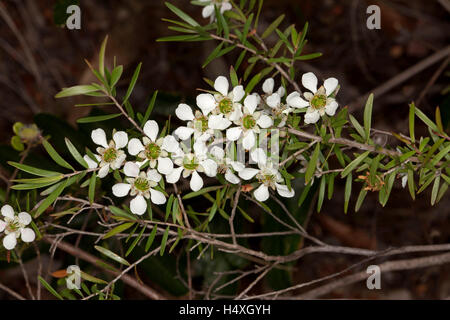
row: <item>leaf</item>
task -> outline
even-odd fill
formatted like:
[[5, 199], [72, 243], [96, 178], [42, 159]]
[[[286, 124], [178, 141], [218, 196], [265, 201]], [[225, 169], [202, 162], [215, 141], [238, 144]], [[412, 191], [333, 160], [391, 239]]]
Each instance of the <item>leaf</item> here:
[[212, 61], [217, 57], [222, 48], [224, 44], [224, 42], [221, 42], [210, 54], [206, 59], [202, 66], [202, 68], [204, 68]]
[[115, 253], [103, 247], [95, 245], [94, 248], [101, 253], [111, 259], [121, 264], [128, 266], [130, 266], [130, 263], [126, 261], [126, 260]]
[[180, 18], [190, 25], [196, 27], [200, 25], [193, 19], [188, 15], [181, 10], [176, 7], [170, 3], [169, 2], [165, 2], [165, 5], [174, 13]]
[[8, 164], [22, 171], [33, 174], [38, 176], [47, 177], [57, 176], [62, 174], [62, 173], [51, 171], [35, 168], [34, 167], [15, 162], [9, 161], [8, 160]]
[[320, 212], [323, 202], [325, 194], [326, 178], [325, 174], [324, 176], [322, 176], [320, 183], [319, 193], [317, 207], [317, 212]]
[[56, 98], [68, 97], [73, 96], [86, 94], [95, 92], [99, 91], [98, 88], [92, 85], [76, 85], [78, 86], [74, 86], [67, 88], [63, 88], [63, 90], [56, 94], [55, 97]]
[[259, 82], [261, 79], [261, 73], [258, 73], [252, 78], [245, 89], [246, 94], [247, 93], [250, 93]]
[[101, 284], [106, 284], [109, 282], [105, 282], [107, 281], [95, 277], [90, 275], [85, 272], [81, 271], [80, 274], [81, 278], [82, 278], [87, 281], [94, 283]]
[[207, 187], [195, 192], [191, 192], [183, 196], [182, 199], [185, 200], [199, 196], [209, 192], [214, 191], [218, 189], [223, 188], [223, 186], [209, 186], [211, 187]]
[[105, 77], [105, 68], [104, 64], [105, 52], [108, 39], [108, 34], [103, 41], [100, 49], [99, 56], [99, 71], [103, 78]]
[[433, 130], [435, 131], [439, 131], [437, 126], [433, 122], [433, 121], [426, 116], [423, 112], [416, 107], [414, 103], [410, 104], [414, 106], [414, 108], [415, 114], [429, 127]]
[[317, 143], [314, 151], [308, 163], [308, 164], [305, 175], [305, 184], [309, 184], [310, 181], [314, 174], [316, 170], [317, 163], [320, 150], [320, 143]]
[[434, 205], [436, 202], [437, 197], [439, 189], [440, 181], [440, 175], [437, 175], [434, 181], [432, 189], [431, 201], [431, 205]]
[[347, 177], [345, 186], [344, 203], [344, 213], [347, 213], [348, 209], [349, 202], [351, 194], [352, 186], [352, 174], [349, 174]]
[[304, 61], [307, 60], [311, 60], [322, 56], [322, 53], [318, 52], [314, 53], [299, 56], [294, 59], [297, 60]]
[[108, 207], [111, 212], [112, 213], [117, 216], [129, 219], [130, 220], [137, 220], [137, 218], [133, 215], [132, 215], [121, 209], [117, 207], [113, 206], [110, 206]]
[[142, 64], [142, 63], [143, 62], [139, 63], [135, 70], [128, 88], [124, 98], [122, 104], [126, 104], [125, 103], [129, 98], [130, 97], [138, 78]]
[[157, 231], [157, 225], [155, 224], [152, 231], [149, 236], [146, 243], [145, 248], [145, 252], [148, 252], [155, 238]]
[[119, 113], [117, 114], [112, 114], [96, 116], [86, 117], [81, 118], [77, 120], [77, 123], [86, 123], [99, 122], [109, 120], [120, 116], [123, 115]]
[[47, 140], [43, 140], [42, 144], [48, 153], [55, 162], [61, 166], [66, 168], [68, 169], [75, 170], [70, 164], [61, 157], [53, 147]]
[[40, 281], [45, 288], [57, 298], [60, 300], [64, 300], [62, 296], [54, 289], [52, 288], [50, 284], [45, 281], [41, 276], [38, 276], [39, 281]]
[[355, 212], [358, 212], [366, 196], [367, 192], [367, 191], [364, 186], [363, 188], [361, 188], [360, 192], [357, 199], [355, 206]]
[[343, 178], [345, 177], [355, 169], [370, 153], [370, 151], [367, 151], [360, 155], [347, 165], [347, 166], [343, 171], [341, 174], [342, 179]]
[[123, 72], [123, 67], [122, 65], [115, 67], [111, 74], [111, 78], [110, 83], [111, 88], [113, 88], [117, 83], [120, 79], [121, 76]]
[[67, 185], [69, 179], [67, 179], [58, 186], [39, 206], [34, 215], [34, 219], [40, 216], [57, 198], [63, 191]]
[[161, 246], [160, 251], [160, 255], [163, 256], [166, 246], [169, 232], [169, 226], [168, 226], [165, 231], [162, 238]]
[[83, 158], [75, 147], [72, 143], [68, 138], [65, 138], [65, 142], [68, 149], [71, 154], [76, 161], [85, 168], [88, 169], [89, 167], [87, 163]]
[[157, 94], [158, 96], [158, 91], [156, 90], [153, 94], [148, 106], [146, 110], [146, 112], [142, 120], [141, 121], [141, 125], [145, 124], [149, 118], [155, 105]]
[[277, 18], [277, 19], [272, 22], [269, 26], [263, 33], [261, 37], [261, 39], [264, 39], [271, 35], [276, 28], [278, 28], [278, 27], [285, 17], [284, 13]]
[[373, 93], [371, 93], [368, 98], [365, 106], [364, 113], [364, 121], [365, 137], [366, 141], [368, 141], [370, 137], [370, 134], [372, 117], [373, 101], [374, 97]]
[[143, 234], [146, 229], [146, 226], [144, 226], [139, 234], [134, 240], [130, 246], [125, 254], [125, 256], [128, 256], [133, 250], [139, 241], [142, 237]]
[[107, 239], [130, 228], [130, 227], [134, 225], [134, 223], [132, 222], [127, 222], [129, 223], [124, 223], [120, 225], [119, 225], [112, 229], [107, 233], [103, 236], [103, 239]]
[[412, 104], [410, 104], [409, 117], [409, 129], [411, 141], [413, 143], [415, 143], [415, 128], [414, 130], [415, 122], [415, 106], [412, 102]]
[[414, 201], [415, 199], [415, 187], [413, 171], [412, 169], [408, 169], [407, 173], [408, 177], [408, 188], [411, 196]]
[[364, 138], [365, 136], [365, 130], [363, 128], [356, 119], [351, 115], [349, 115], [350, 122], [351, 122], [353, 126], [356, 130], [360, 136]]
[[89, 202], [92, 204], [94, 202], [95, 194], [96, 179], [97, 177], [96, 173], [94, 172], [91, 177], [90, 179], [88, 193]]

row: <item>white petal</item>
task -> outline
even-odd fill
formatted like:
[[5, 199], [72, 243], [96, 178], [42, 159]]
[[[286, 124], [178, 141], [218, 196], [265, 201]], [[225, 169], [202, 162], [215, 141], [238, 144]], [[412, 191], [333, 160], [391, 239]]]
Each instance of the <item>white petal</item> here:
[[226, 134], [226, 138], [231, 141], [235, 141], [238, 140], [242, 132], [242, 129], [239, 127], [235, 127], [227, 129]]
[[204, 172], [207, 176], [212, 177], [216, 176], [217, 174], [217, 164], [214, 160], [210, 159], [207, 159], [202, 162], [201, 163], [201, 164], [205, 171]]
[[108, 148], [108, 144], [106, 139], [106, 135], [103, 129], [99, 128], [94, 130], [93, 130], [91, 134], [91, 137], [94, 143], [101, 146], [105, 148]]
[[2, 215], [11, 219], [14, 219], [14, 209], [9, 205], [4, 205], [1, 209], [1, 211]]
[[202, 16], [203, 18], [207, 18], [211, 16], [213, 14], [214, 10], [214, 6], [212, 5], [208, 5], [204, 7], [202, 11]]
[[263, 114], [262, 114], [258, 120], [256, 122], [260, 128], [265, 128], [263, 129], [271, 127], [273, 125], [273, 121], [272, 118], [267, 115]]
[[163, 140], [162, 149], [172, 153], [177, 151], [179, 147], [179, 143], [176, 140], [172, 135], [166, 135]]
[[21, 232], [21, 237], [22, 241], [26, 242], [27, 243], [33, 242], [35, 239], [35, 232], [30, 228], [24, 228]]
[[266, 201], [269, 197], [269, 194], [268, 187], [263, 184], [262, 184], [254, 191], [254, 195], [257, 200], [262, 202]]
[[89, 168], [92, 169], [97, 168], [98, 164], [98, 163], [93, 160], [87, 155], [86, 154], [83, 158], [86, 162], [87, 163]]
[[317, 91], [317, 86], [318, 80], [316, 76], [311, 72], [309, 72], [302, 75], [302, 83], [305, 88], [309, 89], [312, 93], [316, 93]]
[[196, 99], [197, 105], [205, 116], [209, 114], [216, 106], [216, 101], [213, 95], [212, 95], [208, 93], [203, 93], [198, 95]]
[[259, 171], [258, 169], [252, 168], [245, 168], [238, 173], [239, 177], [245, 180], [249, 180], [253, 178]]
[[6, 227], [7, 223], [6, 225], [6, 222], [0, 219], [0, 233], [4, 231]]
[[180, 103], [182, 104], [179, 104], [175, 111], [177, 117], [181, 120], [186, 121], [190, 121], [194, 119], [195, 118], [192, 110], [190, 106], [186, 104]]
[[178, 127], [174, 132], [175, 135], [182, 140], [186, 140], [187, 139], [192, 135], [195, 130], [193, 128], [183, 127]]
[[133, 138], [129, 141], [128, 146], [128, 153], [131, 155], [135, 156], [142, 151], [146, 149], [145, 148], [140, 140], [136, 138]]
[[18, 215], [18, 219], [21, 224], [26, 225], [30, 224], [30, 223], [32, 220], [32, 218], [30, 214], [26, 212], [20, 212]]
[[224, 12], [232, 9], [232, 5], [230, 3], [226, 2], [222, 2], [221, 11], [221, 13], [225, 13]]
[[162, 176], [154, 169], [151, 169], [147, 171], [147, 178], [155, 182], [159, 182], [161, 180]]
[[309, 106], [309, 102], [305, 100], [299, 96], [295, 95], [297, 96], [289, 97], [287, 99], [287, 104], [292, 107], [297, 108], [304, 108]]
[[330, 116], [334, 116], [338, 107], [338, 103], [336, 101], [332, 101], [330, 104], [326, 105], [325, 110], [326, 113]]
[[284, 87], [282, 86], [281, 85], [277, 91], [278, 95], [281, 97], [283, 97], [285, 95], [286, 91]]
[[126, 132], [122, 131], [118, 131], [113, 135], [113, 139], [116, 145], [116, 148], [119, 149], [123, 148], [127, 145], [128, 141], [128, 135]]
[[132, 212], [133, 213], [137, 215], [143, 215], [146, 211], [147, 207], [147, 203], [145, 199], [142, 195], [139, 195], [134, 198], [134, 199], [130, 201], [130, 208]]
[[190, 182], [190, 187], [193, 192], [200, 190], [203, 186], [203, 181], [199, 174], [195, 171], [193, 171], [192, 174]]
[[160, 157], [159, 159], [158, 157], [158, 171], [163, 174], [166, 175], [172, 172], [173, 168], [173, 163], [171, 159], [169, 158], [164, 158]]
[[166, 199], [163, 193], [157, 190], [151, 189], [150, 190], [151, 202], [158, 205], [163, 204], [166, 202]]
[[227, 96], [228, 94], [229, 84], [227, 78], [226, 78], [223, 76], [219, 76], [215, 81], [214, 86], [215, 90], [222, 94], [223, 96]]
[[114, 185], [113, 184], [112, 191], [115, 197], [122, 197], [126, 196], [131, 188], [131, 185], [126, 183], [118, 183]]
[[123, 154], [121, 155], [115, 160], [111, 166], [111, 167], [113, 170], [118, 169], [122, 166], [123, 162], [126, 160], [126, 156], [127, 155]]
[[166, 175], [166, 181], [169, 183], [175, 183], [179, 181], [181, 173], [182, 172], [184, 168], [182, 167], [177, 167], [179, 168], [175, 168], [170, 174]]
[[290, 192], [288, 188], [286, 185], [282, 185], [277, 183], [275, 185], [279, 195], [286, 198], [290, 198], [294, 196], [295, 194], [294, 190], [292, 187]]
[[404, 175], [401, 179], [402, 188], [405, 188], [407, 184], [408, 180], [408, 176], [406, 175]]
[[243, 170], [244, 168], [245, 170], [245, 165], [241, 162], [235, 161], [233, 161], [230, 163], [234, 171], [239, 172]]
[[230, 126], [232, 124], [231, 121], [225, 118], [224, 118], [223, 114], [218, 114], [220, 115], [210, 115], [208, 119], [208, 126], [210, 129], [219, 130], [224, 130]]
[[243, 144], [244, 149], [249, 150], [253, 148], [256, 142], [256, 140], [254, 132], [250, 130], [247, 133], [244, 137], [242, 141], [242, 146]]
[[250, 152], [250, 156], [252, 160], [259, 164], [263, 165], [266, 164], [267, 160], [267, 156], [265, 151], [264, 150], [260, 148], [257, 148]]
[[234, 109], [231, 114], [230, 114], [228, 118], [232, 121], [236, 121], [240, 119], [241, 118], [243, 114], [242, 113], [242, 106], [239, 104], [235, 104]]
[[273, 92], [274, 86], [274, 80], [273, 78], [269, 78], [265, 80], [262, 87], [263, 91], [267, 94], [271, 94]]
[[195, 155], [199, 156], [203, 156], [207, 154], [208, 149], [204, 141], [199, 139], [194, 143], [193, 147]]
[[215, 157], [216, 159], [221, 160], [223, 159], [225, 155], [225, 151], [221, 148], [217, 146], [213, 146], [210, 151], [211, 155]]
[[144, 133], [149, 137], [151, 141], [155, 142], [159, 131], [159, 127], [156, 121], [152, 120], [150, 120], [146, 122], [143, 129]]
[[127, 161], [129, 162], [126, 162], [123, 169], [126, 176], [131, 177], [138, 177], [138, 176], [140, 172], [140, 166], [137, 164], [133, 162]]
[[225, 179], [229, 182], [234, 184], [238, 184], [240, 181], [240, 180], [235, 174], [231, 172], [228, 168], [225, 174]]
[[233, 102], [237, 102], [241, 101], [245, 94], [245, 92], [242, 85], [239, 85], [233, 88]]
[[258, 102], [257, 97], [254, 95], [249, 95], [245, 98], [244, 103], [244, 105], [247, 109], [250, 114], [253, 114], [257, 106]]
[[312, 111], [314, 112], [309, 112], [305, 113], [304, 120], [305, 123], [307, 124], [311, 124], [315, 123], [319, 120], [320, 116], [318, 111]]
[[329, 96], [334, 92], [338, 85], [338, 80], [335, 78], [332, 77], [327, 79], [324, 82], [324, 86], [326, 91], [326, 95]]
[[100, 168], [100, 170], [98, 172], [98, 177], [100, 178], [104, 178], [109, 172], [110, 167], [109, 164], [107, 164]]
[[281, 101], [281, 97], [277, 94], [279, 93], [275, 93], [266, 98], [266, 102], [271, 108], [275, 108], [279, 107]]
[[4, 245], [5, 249], [10, 250], [14, 249], [17, 243], [17, 241], [15, 233], [9, 233], [3, 240], [3, 247]]

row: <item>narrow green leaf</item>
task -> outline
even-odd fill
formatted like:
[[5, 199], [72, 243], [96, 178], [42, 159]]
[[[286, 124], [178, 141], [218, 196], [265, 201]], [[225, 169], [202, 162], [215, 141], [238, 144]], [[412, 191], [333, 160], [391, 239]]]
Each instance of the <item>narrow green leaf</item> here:
[[61, 157], [53, 147], [47, 140], [43, 140], [42, 144], [48, 153], [55, 162], [61, 166], [66, 168], [68, 169], [75, 170], [70, 164]]
[[435, 131], [439, 131], [438, 128], [435, 123], [424, 114], [421, 110], [416, 107], [415, 107], [414, 103], [410, 104], [414, 106], [414, 108], [415, 114], [429, 127], [433, 130]]
[[41, 276], [38, 276], [39, 281], [40, 281], [45, 288], [57, 298], [60, 300], [64, 300], [62, 296], [53, 288], [52, 288], [50, 284], [44, 280]]
[[103, 247], [97, 245], [93, 247], [95, 248], [95, 249], [107, 257], [121, 264], [128, 266], [130, 266], [130, 263], [115, 253]]
[[123, 105], [129, 99], [137, 81], [140, 71], [142, 65], [142, 61], [141, 63], [139, 63], [133, 75], [130, 83], [122, 103]]
[[165, 2], [165, 5], [174, 13], [180, 18], [190, 25], [195, 27], [200, 25], [197, 22], [188, 15], [181, 10], [176, 7], [170, 3], [169, 2]]
[[112, 71], [110, 83], [110, 87], [113, 88], [117, 83], [120, 79], [121, 76], [123, 72], [123, 66], [121, 65], [119, 65]]
[[345, 187], [344, 202], [344, 213], [347, 213], [351, 194], [352, 186], [352, 174], [348, 174], [350, 175], [347, 175]]
[[145, 252], [148, 252], [155, 238], [157, 231], [157, 225], [155, 224], [152, 231], [149, 236], [147, 240], [145, 248]]
[[141, 230], [139, 234], [134, 240], [130, 246], [125, 254], [126, 257], [131, 253], [139, 241], [142, 237], [143, 234], [146, 229], [146, 226], [144, 226]]
[[147, 121], [149, 118], [154, 108], [156, 100], [156, 98], [158, 94], [158, 90], [156, 90], [153, 94], [148, 106], [146, 110], [146, 112], [142, 120], [141, 121], [141, 125], [144, 125]]
[[88, 193], [89, 202], [92, 204], [94, 202], [95, 196], [95, 192], [96, 180], [97, 176], [95, 172], [94, 172], [91, 177], [90, 179]]
[[69, 180], [70, 179], [67, 179], [58, 186], [39, 206], [34, 215], [34, 219], [40, 216], [57, 198], [63, 191], [66, 187]]
[[99, 56], [99, 71], [103, 78], [105, 77], [105, 67], [104, 62], [105, 56], [105, 52], [108, 39], [108, 34], [103, 41], [100, 49]]
[[305, 184], [309, 184], [310, 181], [314, 174], [316, 170], [317, 163], [320, 150], [320, 143], [317, 143], [314, 151], [308, 163], [308, 164], [305, 175]]
[[120, 116], [123, 114], [118, 113], [116, 114], [112, 114], [96, 116], [84, 117], [77, 120], [77, 123], [88, 123], [99, 122], [109, 120]]
[[65, 138], [65, 142], [68, 149], [71, 154], [77, 162], [85, 168], [88, 169], [89, 167], [87, 163], [75, 147], [68, 138]]
[[62, 174], [58, 172], [57, 172], [40, 169], [30, 166], [15, 162], [9, 161], [8, 164], [22, 171], [33, 174], [39, 176], [45, 177], [58, 176]]
[[345, 177], [355, 169], [370, 153], [370, 151], [367, 151], [360, 155], [347, 165], [347, 166], [341, 174], [342, 179], [343, 178]]
[[168, 226], [165, 231], [163, 235], [161, 244], [160, 253], [161, 257], [163, 255], [167, 244], [167, 242], [169, 231], [169, 226]]
[[74, 86], [67, 88], [63, 88], [63, 90], [56, 94], [54, 98], [60, 98], [86, 94], [96, 92], [98, 91], [98, 88], [94, 86], [90, 85], [76, 85], [78, 86]]
[[127, 222], [129, 223], [124, 223], [120, 225], [119, 225], [112, 229], [107, 233], [103, 236], [103, 239], [106, 239], [111, 237], [128, 229], [135, 224], [132, 222]]
[[285, 17], [285, 15], [283, 14], [281, 15], [269, 25], [269, 26], [263, 33], [261, 37], [263, 39], [264, 39], [271, 35], [276, 28], [278, 28], [278, 27]]
[[409, 115], [409, 129], [411, 141], [413, 143], [415, 143], [415, 106], [412, 102], [412, 104], [410, 104]]
[[373, 101], [374, 97], [373, 93], [371, 93], [368, 98], [365, 106], [364, 113], [364, 122], [365, 136], [365, 140], [368, 141], [370, 137], [370, 133], [371, 127], [372, 117]]
[[440, 181], [440, 175], [437, 175], [435, 179], [434, 180], [432, 191], [431, 200], [431, 205], [433, 206], [436, 202], [437, 197], [439, 189]]

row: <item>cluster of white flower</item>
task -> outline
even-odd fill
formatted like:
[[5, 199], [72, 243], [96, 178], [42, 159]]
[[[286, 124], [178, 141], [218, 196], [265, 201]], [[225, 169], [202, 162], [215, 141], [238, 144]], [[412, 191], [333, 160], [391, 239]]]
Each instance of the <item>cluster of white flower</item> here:
[[[142, 139], [134, 138], [128, 141], [128, 134], [122, 131], [113, 132], [113, 138], [108, 144], [105, 132], [101, 129], [92, 130], [92, 140], [98, 145], [97, 154], [84, 157], [90, 168], [99, 168], [98, 177], [103, 178], [112, 170], [123, 168], [126, 181], [113, 185], [113, 194], [118, 197], [130, 195], [134, 197], [130, 204], [130, 208], [133, 213], [141, 215], [147, 210], [147, 199], [156, 204], [165, 204], [166, 198], [159, 185], [164, 176], [167, 183], [177, 183], [181, 177], [190, 179], [190, 188], [194, 191], [200, 190], [204, 184], [202, 176], [215, 177], [221, 173], [230, 184], [237, 184], [246, 181], [255, 187], [253, 194], [258, 201], [266, 201], [269, 197], [269, 189], [276, 190], [281, 197], [294, 197], [294, 190], [287, 187], [272, 156], [264, 151], [257, 136], [264, 130], [284, 127], [290, 113], [305, 112], [305, 123], [316, 123], [325, 113], [334, 116], [338, 105], [334, 98], [338, 88], [338, 81], [334, 78], [325, 79], [324, 85], [317, 89], [318, 79], [313, 73], [307, 73], [302, 76], [302, 85], [312, 92], [303, 93], [293, 92], [286, 96], [286, 91], [283, 86], [274, 92], [274, 80], [270, 78], [265, 80], [262, 87], [264, 94], [246, 93], [242, 85], [238, 85], [231, 89], [227, 78], [220, 76], [214, 82], [214, 91], [199, 94], [196, 99], [197, 110], [182, 102], [175, 110], [176, 116], [186, 124], [178, 127], [172, 135], [160, 136], [157, 122], [153, 120], [146, 121], [143, 130], [145, 135]], [[241, 146], [249, 153], [251, 162], [237, 161], [236, 151], [230, 157], [227, 147], [231, 144]], [[125, 147], [131, 157], [135, 157], [134, 161], [126, 161]], [[256, 164], [257, 168], [251, 167], [250, 162]], [[219, 147], [225, 142], [225, 148]]]
[[8, 250], [13, 250], [17, 244], [17, 240], [20, 236], [23, 242], [29, 243], [35, 241], [35, 232], [30, 228], [26, 227], [31, 223], [32, 219], [30, 215], [26, 212], [15, 213], [13, 208], [9, 205], [4, 205], [1, 209], [1, 213], [4, 219], [0, 219], [0, 233], [4, 233], [3, 244], [4, 248]]
[[230, 0], [200, 0], [200, 2], [203, 2], [204, 8], [203, 6], [202, 14], [203, 18], [210, 18], [211, 22], [215, 21], [216, 17], [215, 12], [215, 6], [219, 9], [222, 14], [226, 11], [228, 11], [232, 9], [232, 4], [231, 6]]

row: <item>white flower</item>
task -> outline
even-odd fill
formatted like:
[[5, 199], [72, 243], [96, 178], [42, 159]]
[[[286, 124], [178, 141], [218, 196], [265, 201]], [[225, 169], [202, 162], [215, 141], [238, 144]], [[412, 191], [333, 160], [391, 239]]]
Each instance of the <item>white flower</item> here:
[[[201, 97], [202, 98], [197, 97], [197, 103], [200, 108], [202, 112], [196, 110], [194, 114], [190, 106], [186, 104], [180, 103], [175, 112], [179, 119], [184, 121], [188, 121], [186, 126], [181, 126], [177, 128], [174, 132], [175, 135], [182, 140], [189, 139], [193, 134], [195, 140], [199, 139], [200, 140], [205, 141], [209, 139], [213, 134], [213, 130], [209, 128], [208, 124], [209, 120], [208, 115], [212, 110], [204, 107], [204, 101], [208, 98], [206, 94]], [[214, 96], [213, 98], [211, 94], [211, 98], [214, 102]]]
[[113, 134], [113, 140], [107, 143], [106, 135], [103, 129], [99, 128], [92, 131], [91, 136], [94, 143], [100, 146], [96, 150], [98, 154], [94, 155], [99, 163], [96, 162], [87, 155], [84, 156], [84, 160], [88, 163], [90, 169], [100, 167], [98, 174], [99, 179], [105, 177], [109, 172], [110, 168], [114, 170], [119, 169], [122, 165], [126, 158], [125, 152], [121, 149], [127, 146], [128, 142], [128, 136], [126, 132], [122, 131], [118, 131]]
[[191, 176], [190, 187], [192, 191], [199, 191], [203, 186], [203, 180], [199, 174], [200, 173], [204, 173], [210, 177], [215, 177], [217, 174], [217, 163], [213, 160], [207, 158], [206, 151], [206, 146], [202, 142], [194, 143], [194, 149], [195, 153], [189, 153], [179, 152], [173, 162], [180, 167], [174, 169], [170, 174], [166, 176], [166, 181], [169, 183], [177, 183], [182, 173], [184, 179]]
[[142, 137], [142, 142], [136, 138], [131, 139], [128, 143], [128, 153], [134, 156], [137, 156], [143, 160], [142, 165], [149, 161], [150, 168], [154, 168], [157, 166], [158, 171], [163, 174], [169, 174], [173, 169], [173, 162], [168, 156], [168, 152], [174, 152], [179, 148], [179, 144], [172, 135], [168, 135], [164, 137], [157, 138], [159, 130], [157, 122], [153, 120], [150, 120], [145, 123], [143, 130], [146, 136]]
[[225, 156], [225, 152], [221, 147], [215, 146], [211, 148], [210, 154], [212, 155], [218, 166], [217, 172], [223, 174], [226, 180], [231, 183], [236, 184], [240, 183], [240, 179], [235, 175], [233, 171], [238, 172], [245, 168], [244, 164], [237, 161], [232, 160], [228, 157]]
[[246, 94], [242, 85], [238, 85], [229, 92], [229, 83], [226, 77], [220, 76], [215, 79], [214, 88], [217, 92], [214, 96], [210, 94], [200, 94], [197, 98], [197, 104], [212, 111], [213, 114], [217, 115], [217, 120], [209, 118], [209, 126], [213, 129], [223, 130], [230, 126], [232, 121], [237, 121], [242, 115], [242, 106], [240, 102]]
[[26, 212], [20, 212], [17, 216], [13, 209], [10, 205], [4, 205], [1, 209], [1, 213], [5, 219], [3, 220], [0, 219], [0, 233], [4, 232], [6, 236], [4, 237], [3, 241], [3, 245], [5, 249], [10, 250], [14, 249], [17, 243], [17, 238], [21, 238], [23, 242], [29, 243], [35, 241], [35, 232], [30, 228], [25, 227], [30, 224], [32, 220], [31, 216]]
[[258, 148], [253, 150], [250, 154], [253, 160], [257, 162], [259, 169], [251, 168], [245, 168], [238, 173], [240, 177], [245, 180], [249, 180], [255, 177], [260, 184], [253, 193], [256, 199], [261, 202], [266, 201], [269, 197], [269, 188], [276, 190], [280, 196], [288, 198], [293, 197], [295, 193], [293, 189], [289, 190], [287, 186], [283, 184], [280, 184], [283, 180], [282, 176], [274, 166], [272, 162], [268, 160], [266, 154], [261, 148]]
[[[305, 123], [309, 124], [317, 122], [322, 115], [326, 114], [332, 116], [335, 114], [338, 104], [332, 96], [338, 86], [338, 80], [335, 78], [329, 78], [325, 80], [323, 85], [317, 90], [318, 78], [311, 72], [303, 74], [302, 79], [302, 85], [312, 92], [305, 92], [304, 95], [308, 102], [309, 106], [305, 115]], [[292, 103], [296, 102], [302, 105], [304, 100], [297, 96], [295, 96], [290, 98]]]
[[286, 123], [288, 116], [294, 108], [291, 108], [289, 104], [285, 104], [281, 102], [281, 97], [278, 93], [274, 93], [272, 94], [266, 98], [266, 103], [270, 108], [272, 115], [273, 116], [275, 120], [279, 120], [277, 127], [283, 127]]
[[217, 6], [222, 14], [226, 11], [231, 10], [232, 6], [229, 2], [229, 0], [199, 0], [207, 5], [202, 9], [202, 14], [203, 18], [210, 18], [211, 22], [215, 20], [216, 19], [215, 14], [215, 10], [214, 6]]
[[226, 134], [227, 139], [231, 141], [235, 141], [239, 139], [242, 133], [243, 139], [242, 143], [244, 148], [247, 150], [251, 149], [255, 146], [256, 142], [256, 138], [255, 134], [259, 133], [261, 128], [266, 129], [273, 125], [273, 120], [267, 115], [260, 112], [255, 112], [258, 104], [258, 98], [254, 95], [250, 95], [245, 98], [244, 103], [243, 115], [242, 116], [237, 123], [240, 126], [227, 129]]
[[112, 188], [113, 194], [117, 197], [124, 197], [129, 194], [136, 197], [130, 202], [130, 208], [133, 213], [139, 215], [144, 214], [147, 208], [147, 203], [146, 199], [150, 199], [152, 203], [159, 205], [165, 203], [166, 199], [163, 193], [157, 190], [153, 189], [163, 177], [154, 169], [148, 169], [147, 172], [140, 171], [140, 167], [138, 164], [131, 162], [126, 162], [124, 166], [124, 172], [127, 177], [126, 179], [127, 183], [117, 183]]

